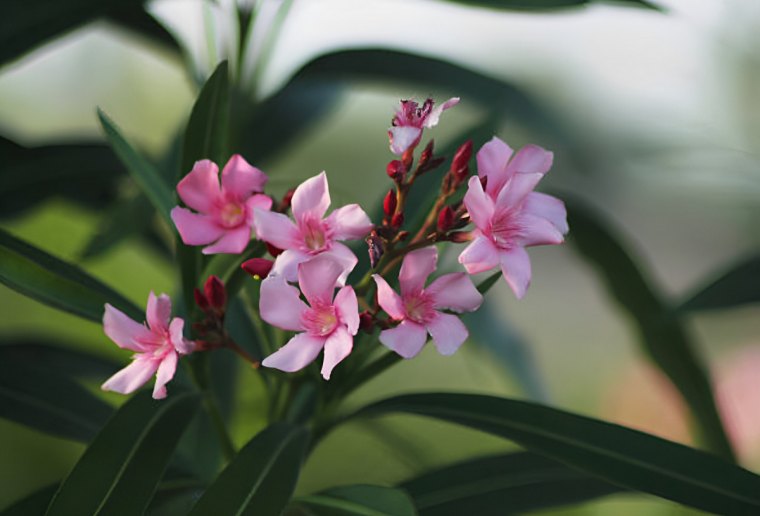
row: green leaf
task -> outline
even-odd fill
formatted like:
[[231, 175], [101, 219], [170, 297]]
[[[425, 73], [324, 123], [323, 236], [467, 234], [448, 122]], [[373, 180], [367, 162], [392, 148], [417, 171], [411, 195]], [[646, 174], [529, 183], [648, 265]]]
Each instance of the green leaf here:
[[154, 217], [154, 211], [151, 203], [145, 195], [137, 194], [121, 200], [113, 204], [106, 214], [102, 217], [95, 233], [88, 242], [82, 252], [82, 258], [90, 259], [103, 254], [128, 237], [144, 231], [150, 224]]
[[169, 212], [177, 203], [173, 192], [163, 179], [158, 169], [132, 147], [124, 138], [116, 125], [99, 107], [97, 111], [99, 120], [109, 143], [134, 180], [145, 194], [162, 217], [173, 227]]
[[395, 412], [402, 412], [431, 417], [466, 426], [509, 439], [535, 452], [540, 453], [623, 487], [653, 494], [701, 510], [723, 514], [758, 514], [760, 510], [760, 477], [713, 455], [621, 426], [527, 402], [481, 395], [433, 393], [400, 396], [374, 403], [358, 411], [354, 416], [369, 416]]
[[369, 485], [352, 485], [333, 488], [308, 496], [300, 497], [295, 503], [301, 506], [306, 506], [308, 513], [317, 516], [416, 516], [415, 506], [407, 493], [399, 489]]
[[698, 311], [731, 308], [747, 304], [760, 302], [760, 256], [753, 256], [736, 264], [715, 279], [700, 287], [678, 306], [678, 311]]
[[0, 282], [13, 289], [27, 296], [54, 307], [97, 322], [102, 320], [105, 303], [109, 303], [123, 311], [133, 318], [139, 320], [144, 317], [143, 312], [127, 299], [78, 268], [24, 242], [0, 229]]
[[36, 368], [60, 373], [70, 378], [102, 379], [112, 375], [122, 366], [119, 362], [73, 349], [61, 343], [54, 344], [44, 337], [37, 338], [25, 336], [1, 336], [0, 341], [0, 362], [5, 363], [19, 362], [32, 365]]
[[[498, 10], [543, 11], [586, 6], [593, 3], [610, 3], [597, 0], [447, 0], [447, 1], [475, 7], [483, 7]], [[645, 0], [613, 0], [613, 3], [626, 4], [636, 7], [640, 7], [660, 11], [663, 9]]]
[[478, 458], [443, 467], [400, 484], [412, 497], [421, 516], [456, 516], [469, 513], [481, 516], [501, 516], [507, 514], [521, 514], [525, 512], [583, 502], [622, 491], [622, 489], [548, 458], [528, 452], [519, 452]]
[[182, 433], [199, 406], [199, 396], [189, 393], [173, 393], [165, 400], [153, 400], [148, 391], [143, 391], [132, 398], [119, 409], [87, 449], [56, 494], [47, 512], [47, 516], [84, 514], [142, 514], [151, 498]]
[[621, 243], [613, 230], [602, 222], [605, 217], [577, 199], [561, 194], [568, 210], [568, 221], [571, 229], [569, 241], [597, 270], [608, 289], [609, 293], [630, 316], [637, 326], [644, 350], [680, 391], [698, 422], [703, 439], [710, 450], [727, 458], [734, 457], [715, 404], [707, 371], [697, 353], [683, 324], [657, 289]]
[[58, 484], [53, 484], [40, 489], [21, 499], [13, 503], [0, 512], [0, 516], [34, 516], [44, 514], [52, 498], [58, 487]]
[[218, 516], [237, 515], [278, 516], [287, 504], [295, 487], [303, 458], [308, 444], [309, 436], [305, 429], [284, 423], [277, 423], [267, 428], [252, 439], [238, 454], [209, 488], [190, 513], [197, 516], [211, 514]]

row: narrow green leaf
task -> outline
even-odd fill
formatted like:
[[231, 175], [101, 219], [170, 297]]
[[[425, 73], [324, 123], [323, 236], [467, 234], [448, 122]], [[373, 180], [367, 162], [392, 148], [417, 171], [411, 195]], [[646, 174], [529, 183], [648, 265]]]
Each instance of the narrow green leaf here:
[[132, 177], [162, 217], [173, 227], [169, 212], [177, 203], [172, 189], [166, 184], [157, 168], [134, 149], [124, 138], [115, 124], [99, 107], [97, 112], [100, 123], [113, 150], [127, 169]]
[[80, 269], [18, 239], [0, 228], [0, 283], [38, 301], [96, 322], [101, 322], [105, 303], [109, 303], [136, 319], [141, 320], [144, 312], [125, 298]]
[[569, 241], [597, 270], [608, 289], [610, 294], [631, 317], [637, 326], [644, 350], [680, 391], [697, 421], [705, 444], [714, 452], [727, 458], [732, 458], [733, 454], [716, 407], [707, 371], [697, 353], [683, 324], [657, 289], [621, 243], [613, 230], [603, 223], [604, 217], [577, 199], [561, 194], [568, 210], [568, 219], [571, 230]]
[[40, 489], [21, 499], [13, 503], [0, 512], [0, 516], [35, 516], [44, 514], [54, 494], [58, 488], [58, 484], [53, 484]]
[[153, 400], [146, 390], [135, 396], [122, 406], [90, 445], [61, 486], [47, 511], [47, 516], [92, 515], [121, 515], [142, 514], [151, 498], [182, 433], [199, 406], [198, 396], [190, 393], [172, 394], [164, 400]]
[[527, 451], [500, 455], [476, 458], [444, 467], [404, 482], [400, 486], [410, 494], [421, 516], [456, 516], [469, 513], [481, 516], [500, 516], [508, 514], [521, 514], [525, 512], [584, 502], [622, 491], [622, 489], [548, 458]]
[[700, 287], [678, 306], [678, 311], [698, 311], [731, 308], [747, 304], [760, 302], [760, 256], [753, 256], [734, 265], [713, 280]]
[[308, 432], [303, 428], [283, 423], [278, 423], [267, 428], [252, 439], [238, 454], [219, 476], [198, 502], [190, 514], [197, 516], [212, 514], [216, 516], [240, 515], [279, 516], [290, 499], [296, 483], [309, 438]]
[[127, 238], [140, 232], [144, 232], [154, 217], [154, 211], [148, 198], [142, 194], [137, 194], [120, 200], [113, 204], [106, 214], [102, 217], [95, 233], [87, 243], [81, 255], [85, 259], [90, 259], [103, 254]]
[[533, 451], [543, 454], [620, 486], [653, 494], [701, 510], [723, 514], [758, 514], [760, 510], [760, 476], [707, 453], [624, 427], [527, 402], [481, 395], [434, 393], [400, 396], [380, 401], [359, 410], [354, 416], [370, 416], [397, 411], [431, 417], [463, 425], [509, 439]]
[[119, 362], [73, 349], [60, 342], [53, 343], [44, 337], [37, 338], [25, 336], [1, 336], [0, 341], [0, 363], [23, 363], [32, 365], [37, 369], [42, 369], [59, 373], [70, 378], [103, 379], [113, 374], [123, 366]]
[[[586, 6], [593, 3], [609, 3], [608, 1], [602, 0], [447, 0], [445, 1], [476, 7], [481, 7], [500, 10], [534, 11], [538, 12]], [[644, 0], [612, 0], [612, 3], [616, 3], [624, 5], [628, 4], [635, 7], [640, 7], [660, 11], [663, 9], [648, 1]]]
[[295, 503], [300, 506], [306, 506], [308, 512], [317, 516], [417, 516], [415, 506], [407, 493], [399, 489], [370, 485], [351, 485], [332, 488], [319, 493], [298, 498]]

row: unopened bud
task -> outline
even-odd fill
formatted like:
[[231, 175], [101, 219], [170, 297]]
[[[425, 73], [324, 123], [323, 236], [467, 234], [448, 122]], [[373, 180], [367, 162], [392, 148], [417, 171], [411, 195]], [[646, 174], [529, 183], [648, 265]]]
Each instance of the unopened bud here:
[[463, 243], [468, 242], [473, 239], [471, 232], [465, 231], [455, 232], [449, 233], [448, 237], [449, 241], [456, 243]]
[[402, 162], [406, 170], [410, 170], [413, 164], [414, 157], [413, 153], [414, 151], [414, 147], [409, 147], [402, 155]]
[[374, 229], [365, 240], [368, 246], [368, 254], [371, 267], [374, 268], [381, 258], [384, 252], [384, 244], [382, 239]]
[[292, 188], [285, 193], [280, 203], [279, 208], [281, 212], [287, 211], [290, 207], [293, 195], [296, 189]]
[[270, 255], [275, 258], [279, 255], [284, 252], [283, 250], [276, 247], [267, 242], [266, 247]]
[[252, 258], [242, 263], [241, 268], [252, 276], [256, 280], [260, 280], [267, 277], [271, 270], [274, 264], [274, 261], [263, 258]]
[[392, 217], [396, 210], [397, 204], [397, 197], [395, 189], [390, 189], [386, 195], [384, 199], [383, 206], [385, 216], [389, 218]]
[[207, 280], [204, 286], [204, 293], [211, 307], [216, 309], [223, 310], [226, 305], [227, 300], [227, 296], [225, 287], [221, 280], [216, 276], [212, 275]]
[[434, 142], [435, 141], [431, 139], [421, 153], [418, 163], [418, 167], [420, 170], [424, 170], [432, 157], [433, 157]]
[[402, 241], [406, 240], [409, 236], [409, 232], [407, 231], [400, 231], [397, 235], [396, 237], [398, 241]]
[[359, 328], [363, 331], [367, 333], [371, 333], [374, 325], [374, 319], [371, 313], [365, 310], [359, 314]]
[[449, 206], [445, 206], [439, 213], [437, 224], [438, 232], [444, 233], [451, 229], [454, 223], [455, 215], [453, 209]]
[[406, 169], [403, 163], [399, 160], [393, 160], [388, 163], [386, 170], [387, 174], [393, 181], [398, 182], [402, 180]]
[[196, 288], [194, 290], [194, 296], [196, 305], [203, 311], [207, 311], [209, 307], [209, 303], [207, 298], [201, 291], [200, 289]]
[[471, 158], [473, 145], [471, 140], [468, 140], [460, 146], [454, 156], [451, 166], [451, 170], [458, 182], [462, 182], [469, 173], [469, 162]]
[[396, 229], [400, 228], [404, 221], [404, 217], [403, 213], [399, 212], [399, 213], [394, 214], [391, 220], [391, 226], [395, 229]]

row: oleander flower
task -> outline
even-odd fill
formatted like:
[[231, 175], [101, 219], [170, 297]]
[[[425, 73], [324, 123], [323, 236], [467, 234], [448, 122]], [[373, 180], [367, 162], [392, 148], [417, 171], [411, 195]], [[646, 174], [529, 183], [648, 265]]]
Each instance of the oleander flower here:
[[174, 377], [179, 356], [191, 353], [195, 346], [194, 342], [186, 340], [183, 336], [184, 319], [177, 317], [171, 319], [171, 300], [165, 293], [157, 297], [151, 292], [148, 299], [146, 312], [147, 326], [134, 321], [125, 314], [109, 304], [105, 305], [103, 323], [105, 334], [121, 348], [135, 351], [132, 363], [111, 377], [102, 385], [102, 389], [128, 395], [143, 385], [155, 374], [156, 378], [153, 394], [154, 399], [164, 399], [167, 393], [165, 385]]
[[[534, 145], [528, 145], [512, 156], [512, 149], [503, 141], [495, 137], [485, 144], [477, 154], [478, 171], [479, 177], [470, 178], [464, 202], [471, 220], [477, 228], [473, 233], [474, 239], [459, 256], [459, 261], [471, 275], [500, 267], [504, 277], [518, 299], [524, 296], [531, 279], [531, 265], [525, 247], [540, 245], [553, 245], [562, 243], [568, 230], [564, 203], [555, 197], [532, 191], [551, 166], [554, 154]], [[484, 191], [483, 180], [486, 184]]]
[[459, 103], [459, 98], [455, 97], [448, 100], [439, 106], [434, 107], [434, 102], [430, 97], [420, 106], [412, 100], [401, 100], [400, 106], [392, 120], [392, 127], [388, 130], [391, 151], [397, 155], [403, 154], [407, 149], [415, 147], [419, 143], [424, 128], [430, 128], [438, 124], [442, 112]]
[[335, 210], [327, 217], [323, 218], [331, 202], [326, 174], [322, 172], [299, 185], [294, 192], [291, 203], [295, 223], [285, 215], [257, 209], [254, 222], [258, 238], [284, 251], [277, 256], [270, 275], [283, 275], [287, 281], [294, 282], [298, 276], [298, 265], [318, 255], [325, 254], [329, 255], [342, 266], [342, 272], [338, 280], [341, 287], [345, 282], [346, 278], [358, 261], [353, 252], [338, 241], [345, 240], [361, 239], [369, 233], [373, 226], [367, 214], [356, 204], [347, 205]]
[[214, 254], [218, 253], [239, 254], [245, 249], [251, 238], [254, 216], [254, 209], [269, 210], [273, 202], [268, 196], [261, 194], [268, 179], [263, 172], [247, 163], [243, 157], [235, 153], [222, 169], [220, 186], [218, 166], [210, 160], [202, 160], [195, 163], [191, 172], [184, 177], [177, 185], [178, 194], [184, 203], [196, 212], [178, 206], [171, 210], [171, 217], [185, 245], [204, 245], [203, 254]]
[[324, 357], [321, 372], [324, 379], [329, 380], [334, 367], [351, 353], [354, 338], [359, 328], [358, 302], [354, 291], [350, 286], [342, 287], [333, 299], [334, 290], [344, 267], [327, 254], [323, 254], [298, 265], [298, 280], [301, 291], [308, 302], [309, 307], [299, 298], [299, 290], [286, 282], [283, 276], [270, 276], [262, 282], [260, 293], [260, 313], [263, 320], [281, 329], [300, 332], [281, 348], [263, 360], [261, 365], [289, 372], [299, 371], [313, 361], [324, 348]]
[[443, 355], [452, 355], [468, 337], [468, 330], [458, 317], [441, 311], [445, 309], [460, 313], [474, 311], [481, 305], [483, 298], [465, 272], [453, 273], [442, 275], [425, 288], [426, 279], [436, 269], [437, 251], [435, 247], [428, 247], [411, 252], [404, 257], [399, 275], [400, 296], [391, 288], [384, 278], [376, 274], [372, 275], [377, 285], [377, 297], [379, 305], [394, 320], [401, 321], [397, 327], [380, 332], [380, 342], [403, 357], [412, 358], [421, 351], [430, 333], [437, 350]]

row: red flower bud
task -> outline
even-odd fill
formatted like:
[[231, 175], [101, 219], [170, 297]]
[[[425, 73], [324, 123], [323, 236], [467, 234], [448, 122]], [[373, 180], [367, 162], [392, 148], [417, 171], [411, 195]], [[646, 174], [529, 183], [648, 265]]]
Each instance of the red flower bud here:
[[469, 162], [471, 158], [473, 145], [471, 140], [468, 140], [460, 146], [456, 152], [452, 161], [451, 170], [458, 182], [462, 182], [469, 173]]
[[455, 215], [453, 209], [449, 206], [445, 206], [439, 213], [437, 224], [438, 232], [444, 233], [451, 229], [454, 223]]
[[266, 243], [266, 247], [270, 255], [275, 258], [284, 251], [268, 243]]
[[194, 291], [195, 303], [201, 310], [205, 312], [209, 308], [209, 304], [208, 300], [204, 294], [197, 288], [195, 288]]
[[410, 170], [412, 166], [414, 158], [414, 147], [409, 147], [402, 155], [402, 162], [406, 170]]
[[434, 141], [431, 139], [421, 153], [418, 163], [418, 167], [420, 170], [424, 170], [426, 166], [432, 157], [433, 155]]
[[241, 264], [241, 268], [251, 275], [254, 279], [259, 280], [267, 277], [273, 266], [274, 261], [262, 258], [254, 258], [246, 261]]
[[363, 331], [367, 333], [371, 333], [374, 325], [374, 319], [370, 312], [365, 310], [359, 314], [359, 328]]
[[387, 174], [393, 181], [397, 182], [401, 181], [406, 170], [403, 164], [400, 160], [393, 160], [388, 163], [386, 170]]
[[293, 195], [296, 189], [292, 188], [286, 192], [280, 202], [279, 208], [281, 212], [287, 211], [290, 207]]
[[382, 256], [384, 252], [384, 244], [382, 238], [378, 235], [377, 231], [373, 230], [370, 234], [365, 240], [368, 246], [368, 253], [371, 267], [374, 268]]
[[397, 198], [396, 194], [395, 189], [390, 189], [386, 195], [384, 199], [383, 205], [384, 213], [386, 217], [392, 217], [396, 210], [397, 204]]
[[391, 226], [396, 229], [400, 228], [404, 221], [404, 217], [403, 213], [397, 213], [392, 217], [391, 222]]
[[216, 276], [212, 274], [207, 280], [204, 286], [204, 290], [205, 296], [208, 300], [210, 306], [216, 309], [224, 309], [227, 301], [227, 296], [225, 287], [221, 280]]

